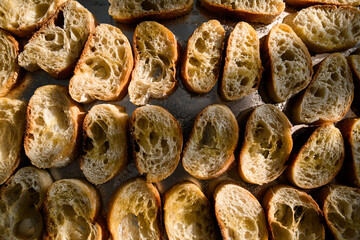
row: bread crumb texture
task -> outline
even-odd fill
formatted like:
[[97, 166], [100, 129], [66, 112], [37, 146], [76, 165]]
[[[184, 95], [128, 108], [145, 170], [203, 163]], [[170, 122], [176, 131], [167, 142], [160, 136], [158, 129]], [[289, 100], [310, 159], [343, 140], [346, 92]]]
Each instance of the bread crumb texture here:
[[275, 14], [279, 12], [279, 8], [284, 8], [285, 4], [282, 0], [267, 0], [269, 1], [261, 0], [201, 0], [215, 5], [222, 6], [223, 6], [230, 9], [237, 10], [241, 10], [250, 12], [261, 13]]
[[321, 4], [342, 5], [347, 5], [358, 6], [360, 5], [360, 1], [358, 0], [285, 0], [285, 2], [292, 5], [301, 7], [314, 5]]
[[353, 127], [351, 132], [351, 136], [350, 143], [352, 151], [352, 161], [354, 162], [353, 167], [354, 174], [356, 179], [355, 184], [358, 184], [356, 185], [360, 186], [360, 121], [358, 120], [357, 120]]

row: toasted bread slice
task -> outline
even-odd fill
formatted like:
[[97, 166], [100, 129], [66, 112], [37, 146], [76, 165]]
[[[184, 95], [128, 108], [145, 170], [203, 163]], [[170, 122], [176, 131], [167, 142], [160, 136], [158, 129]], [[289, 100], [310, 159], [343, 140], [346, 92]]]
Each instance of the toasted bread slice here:
[[60, 239], [90, 239], [99, 240], [103, 239], [104, 233], [97, 221], [100, 211], [100, 198], [95, 188], [88, 183], [84, 181], [76, 179], [63, 179], [57, 181], [52, 184], [47, 194], [44, 209], [46, 217], [46, 235], [45, 239], [51, 240]]
[[19, 0], [2, 0], [0, 3], [0, 27], [20, 37], [30, 37], [33, 32], [38, 29], [42, 25], [50, 18], [54, 15], [58, 7], [67, 0], [41, 0], [37, 1]]
[[283, 102], [290, 98], [305, 88], [311, 80], [313, 70], [311, 56], [306, 46], [290, 27], [285, 24], [277, 24], [270, 31], [264, 43], [265, 61], [270, 76], [267, 80], [267, 91], [271, 99], [276, 102]]
[[289, 180], [295, 185], [301, 188], [308, 189], [320, 187], [330, 182], [337, 175], [341, 168], [344, 161], [345, 154], [345, 150], [343, 138], [339, 129], [332, 124], [324, 124], [326, 125], [319, 126], [313, 133], [299, 152], [295, 154], [286, 172]]
[[164, 26], [156, 22], [150, 21], [139, 23], [135, 30], [133, 40], [135, 59], [134, 69], [132, 73], [131, 81], [128, 89], [130, 100], [133, 103], [137, 105], [144, 105], [148, 102], [150, 98], [156, 98], [161, 99], [170, 96], [175, 90], [177, 85], [176, 72], [176, 67], [178, 60], [180, 51], [178, 43], [173, 33]]
[[338, 185], [331, 185], [324, 188], [321, 193], [322, 197], [323, 210], [326, 222], [336, 240], [355, 240], [360, 239], [360, 219], [359, 215], [360, 209], [360, 189], [346, 186]]
[[2, 184], [11, 176], [18, 166], [20, 161], [23, 141], [23, 137], [25, 129], [26, 110], [27, 104], [25, 101], [18, 100], [6, 98], [0, 98], [0, 184]]
[[137, 168], [141, 174], [145, 174], [148, 181], [155, 182], [163, 180], [172, 174], [176, 168], [180, 159], [183, 143], [182, 131], [179, 123], [167, 110], [159, 106], [146, 105], [138, 108], [133, 112], [130, 121], [130, 129], [134, 142], [133, 147], [134, 153], [134, 157]]
[[239, 161], [238, 170], [242, 179], [247, 182], [261, 185], [272, 181], [279, 177], [285, 169], [285, 163], [289, 156], [292, 149], [293, 143], [291, 135], [291, 124], [284, 113], [283, 113], [276, 107], [272, 105], [266, 104], [258, 107], [251, 113], [249, 118], [247, 121], [245, 131], [245, 137], [239, 156]]
[[292, 187], [284, 185], [277, 185], [266, 192], [266, 193], [263, 199], [263, 204], [267, 217], [270, 233], [272, 239], [286, 240], [293, 239], [312, 239], [325, 240], [325, 230], [322, 218], [323, 218], [322, 213], [318, 205], [311, 196], [302, 191], [300, 191]]
[[305, 123], [307, 124], [314, 123], [338, 122], [343, 117], [349, 109], [353, 100], [354, 90], [354, 86], [351, 71], [345, 58], [341, 53], [335, 53], [330, 55], [321, 62], [311, 82], [304, 93], [298, 98], [293, 108], [293, 120], [297, 123]]
[[356, 55], [350, 55], [347, 59], [350, 67], [353, 73], [355, 84], [356, 82], [359, 87], [360, 85], [360, 54]]
[[360, 1], [358, 0], [285, 0], [286, 3], [297, 7], [306, 7], [314, 5], [324, 4], [329, 5], [347, 5], [358, 6], [360, 5]]
[[183, 151], [182, 163], [185, 170], [193, 176], [200, 179], [210, 179], [219, 176], [226, 171], [235, 160], [234, 151], [237, 145], [239, 130], [236, 118], [230, 109], [224, 105], [218, 104], [213, 104], [202, 110], [197, 116], [195, 120], [194, 125], [189, 138]]
[[158, 240], [162, 239], [161, 214], [161, 202], [160, 195], [156, 188], [152, 184], [147, 182], [140, 178], [137, 178], [129, 181], [121, 185], [112, 196], [109, 206], [108, 221], [108, 227], [113, 239], [118, 240], [128, 239], [130, 240], [147, 239]]
[[67, 165], [75, 159], [78, 153], [78, 148], [81, 137], [81, 129], [82, 123], [85, 113], [81, 106], [77, 105], [68, 94], [67, 87], [56, 85], [47, 85], [37, 89], [34, 94], [30, 99], [27, 109], [26, 129], [24, 143], [25, 152], [32, 164], [40, 168], [44, 168], [63, 167]]
[[75, 101], [83, 103], [88, 103], [95, 100], [112, 101], [121, 99], [127, 92], [127, 88], [130, 81], [130, 76], [133, 66], [133, 57], [130, 43], [124, 34], [116, 27], [106, 24], [101, 24], [95, 28], [95, 31], [90, 35], [79, 60], [75, 68], [74, 75], [71, 79], [69, 85], [69, 91], [71, 96]]
[[128, 154], [127, 153], [128, 147], [127, 132], [129, 117], [124, 108], [116, 105], [108, 104], [100, 104], [91, 108], [85, 117], [83, 124], [83, 153], [80, 157], [80, 166], [85, 176], [91, 183], [98, 184], [103, 184], [111, 179], [126, 167]]
[[262, 207], [256, 198], [247, 190], [236, 184], [230, 183], [225, 183], [217, 187], [214, 193], [215, 209], [216, 217], [222, 233], [223, 239], [228, 240], [240, 240], [245, 239], [268, 240], [268, 233], [265, 215]]
[[173, 0], [169, 0], [160, 2], [156, 0], [142, 0], [138, 1], [126, 0], [109, 0], [110, 5], [109, 10], [109, 14], [117, 21], [124, 23], [132, 23], [147, 19], [154, 19], [158, 20], [175, 18], [176, 17], [181, 16], [191, 11], [193, 6], [193, 0], [185, 0], [181, 1]]
[[360, 27], [360, 10], [354, 7], [348, 6], [319, 5], [306, 8], [296, 13], [290, 14], [284, 19], [284, 23], [290, 25], [296, 33], [302, 40], [311, 52], [318, 53], [342, 51], [355, 45], [360, 39], [360, 31], [358, 30]]
[[238, 18], [244, 21], [253, 22], [265, 23], [266, 24], [270, 23], [285, 10], [285, 3], [281, 0], [259, 0], [255, 1], [251, 0], [246, 0], [242, 1], [236, 0], [200, 0], [202, 6], [215, 13]]
[[66, 2], [57, 10], [56, 15], [44, 24], [40, 30], [36, 32], [24, 47], [24, 51], [19, 54], [19, 65], [32, 72], [41, 69], [47, 72], [55, 78], [65, 78], [71, 75], [75, 65], [81, 53], [89, 35], [95, 29], [95, 20], [92, 14], [79, 3], [73, 0], [70, 0]]
[[240, 22], [235, 26], [228, 39], [224, 69], [221, 81], [220, 92], [224, 99], [230, 101], [239, 99], [257, 90], [263, 71], [263, 67], [261, 66], [260, 49], [259, 39], [257, 33], [251, 25], [245, 22]]
[[38, 169], [34, 167], [24, 167], [15, 173], [0, 190], [0, 230], [1, 234], [0, 239], [40, 239], [43, 232], [43, 219], [41, 213], [42, 208], [46, 195], [48, 189], [52, 183], [51, 175], [47, 171]]
[[217, 239], [215, 223], [210, 212], [210, 203], [199, 187], [194, 184], [189, 182], [181, 183], [174, 186], [165, 193], [164, 208], [164, 221], [167, 234], [169, 240], [178, 240], [176, 239], [189, 240], [193, 239], [202, 240]]

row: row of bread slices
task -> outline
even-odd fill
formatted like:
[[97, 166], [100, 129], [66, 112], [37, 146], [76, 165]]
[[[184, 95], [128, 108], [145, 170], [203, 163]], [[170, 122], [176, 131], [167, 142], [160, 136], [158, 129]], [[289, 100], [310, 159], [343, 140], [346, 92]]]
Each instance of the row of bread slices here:
[[[40, 239], [43, 234], [43, 239], [107, 239], [109, 230], [113, 240], [163, 239], [163, 224], [169, 240], [188, 239], [221, 239], [213, 214], [213, 207], [197, 185], [190, 182], [178, 183], [163, 194], [163, 209], [160, 195], [155, 186], [140, 178], [130, 180], [122, 184], [113, 194], [108, 206], [107, 219], [107, 227], [100, 213], [100, 202], [99, 195], [95, 188], [85, 181], [74, 179], [64, 179], [53, 182], [47, 171], [31, 167], [23, 167], [0, 189], [0, 229], [3, 239]], [[233, 240], [248, 239], [287, 239], [325, 239], [324, 218], [335, 239], [356, 240], [360, 238], [360, 189], [339, 185], [330, 185], [323, 188], [319, 198], [323, 211], [319, 207], [312, 197], [306, 193], [286, 185], [278, 185], [269, 189], [263, 199], [263, 208], [253, 195], [244, 188], [234, 183], [227, 182], [219, 185], [215, 190], [213, 195], [215, 216], [223, 239]], [[42, 207], [45, 218], [41, 215]]]

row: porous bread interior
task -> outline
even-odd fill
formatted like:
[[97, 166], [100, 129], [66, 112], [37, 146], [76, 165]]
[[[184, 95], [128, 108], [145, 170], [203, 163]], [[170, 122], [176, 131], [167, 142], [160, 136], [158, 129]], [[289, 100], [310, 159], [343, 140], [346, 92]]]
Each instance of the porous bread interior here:
[[216, 105], [211, 105], [202, 111], [200, 115], [195, 121], [191, 136], [188, 140], [187, 145], [183, 153], [183, 163], [184, 167], [190, 174], [205, 178], [215, 175], [222, 170], [229, 159], [233, 155], [233, 151], [237, 143], [238, 137], [238, 129], [236, 119], [232, 112], [226, 106]]
[[0, 184], [4, 183], [10, 176], [12, 172], [18, 163], [20, 159], [20, 152], [22, 148], [23, 136], [25, 128], [26, 106], [27, 106], [26, 102], [18, 100], [6, 98], [0, 98], [0, 164]]
[[285, 3], [281, 0], [229, 0], [203, 0], [205, 1], [214, 4], [218, 5], [222, 5], [235, 10], [242, 10], [251, 12], [273, 14], [278, 14], [278, 9], [285, 5]]
[[156, 198], [154, 191], [157, 191], [155, 187], [141, 179], [135, 179], [121, 186], [117, 193], [113, 203], [110, 208], [109, 225], [109, 229], [114, 240], [120, 240], [124, 239], [133, 240], [160, 239], [160, 228], [158, 220], [159, 210]]
[[106, 182], [112, 178], [124, 167], [127, 162], [127, 129], [129, 117], [124, 110], [120, 110], [115, 106], [108, 104], [100, 104], [91, 108], [86, 117], [84, 123], [85, 127], [84, 132], [86, 136], [83, 150], [85, 154], [81, 156], [80, 165], [85, 177], [91, 182], [97, 184], [101, 184]]
[[157, 181], [161, 180], [169, 176], [174, 170], [179, 160], [182, 146], [182, 136], [180, 127], [178, 123], [171, 115], [171, 114], [163, 109], [156, 106], [143, 106], [136, 111], [136, 116], [134, 121], [131, 125], [134, 139], [136, 160], [137, 166], [141, 171], [139, 172], [146, 174], [148, 180], [152, 181], [156, 180]]
[[341, 119], [347, 111], [352, 101], [354, 89], [351, 72], [344, 56], [338, 53], [329, 56], [322, 62], [314, 78], [310, 84], [302, 100], [300, 108], [299, 117], [303, 123], [311, 123], [320, 120], [336, 121]]
[[37, 169], [33, 167], [24, 167], [17, 172], [1, 189], [0, 208], [0, 225], [1, 239], [40, 239], [43, 230], [42, 217], [40, 211], [46, 196], [47, 191], [52, 182], [51, 176], [44, 170]]
[[272, 233], [273, 239], [285, 240], [294, 239], [325, 239], [324, 232], [324, 227], [322, 223], [322, 216], [314, 202], [310, 201], [310, 197], [305, 193], [292, 188], [285, 187], [273, 193], [275, 194], [269, 203], [268, 220]]
[[79, 102], [88, 102], [96, 99], [103, 100], [110, 98], [116, 99], [123, 88], [126, 87], [130, 76], [129, 71], [131, 71], [132, 65], [132, 55], [131, 46], [125, 35], [116, 27], [106, 24], [102, 24], [95, 28], [94, 36], [91, 41], [90, 44], [81, 57], [80, 63], [77, 68], [69, 86], [69, 91], [73, 99]]
[[360, 5], [360, 1], [358, 0], [285, 0], [285, 2], [288, 2], [292, 4], [292, 3], [297, 4], [333, 4], [338, 4], [351, 5], [356, 6]]
[[166, 97], [169, 92], [175, 87], [177, 81], [175, 76], [176, 68], [176, 64], [178, 56], [177, 47], [177, 42], [174, 35], [169, 30], [159, 23], [153, 22], [142, 22], [137, 27], [134, 34], [136, 34], [135, 55], [136, 59], [131, 81], [128, 89], [130, 100], [133, 103], [137, 105], [145, 105], [151, 97], [156, 98], [161, 98]]
[[358, 55], [352, 55], [348, 57], [349, 63], [355, 76], [356, 76], [357, 81], [360, 81], [360, 54], [356, 54]]
[[292, 147], [291, 130], [291, 124], [285, 115], [277, 108], [271, 105], [261, 105], [255, 109], [252, 115], [247, 122], [247, 129], [245, 135], [245, 142], [241, 150], [240, 159], [240, 165], [242, 174], [246, 179], [247, 181], [258, 184], [263, 184], [272, 181], [280, 175], [284, 169], [284, 165], [290, 153]]
[[360, 214], [359, 216], [360, 208], [360, 193], [358, 189], [342, 186], [337, 186], [331, 190], [331, 192], [328, 196], [325, 201], [326, 206], [323, 206], [327, 209], [325, 213], [327, 217], [328, 224], [331, 225], [332, 230], [334, 235], [339, 239], [353, 240], [360, 239]]
[[210, 204], [207, 198], [195, 184], [191, 183], [184, 183], [176, 186], [169, 190], [166, 194], [164, 209], [164, 220], [167, 233], [169, 240], [189, 240], [194, 239], [201, 240], [216, 239], [215, 226], [210, 213]]
[[227, 55], [225, 60], [226, 64], [223, 71], [222, 88], [223, 93], [227, 99], [232, 100], [238, 99], [243, 97], [256, 90], [260, 79], [259, 73], [260, 75], [262, 71], [260, 56], [259, 39], [255, 30], [248, 23], [243, 22], [238, 24], [237, 24], [231, 34], [227, 49]]
[[224, 228], [225, 235], [224, 238], [227, 239], [239, 240], [246, 239], [267, 239], [268, 236], [265, 215], [261, 205], [248, 191], [241, 187], [233, 184], [227, 184], [220, 187], [220, 190], [216, 193], [215, 200], [215, 207], [219, 224]]
[[360, 185], [360, 122], [358, 119], [355, 124], [353, 126], [351, 134], [351, 138], [350, 142], [352, 150], [352, 156], [354, 163], [354, 167], [353, 171], [355, 171], [356, 179], [357, 177], [357, 182], [356, 184]]
[[278, 98], [284, 101], [293, 96], [307, 86], [311, 79], [312, 71], [312, 64], [309, 52], [302, 42], [292, 30], [285, 25], [280, 24], [274, 27], [270, 33], [269, 48], [269, 52], [272, 62], [271, 71], [273, 79], [275, 94]]
[[197, 28], [189, 39], [188, 41], [186, 61], [186, 80], [195, 91], [204, 92], [210, 91], [216, 82], [220, 71], [220, 63], [225, 35], [225, 30], [217, 20], [211, 20], [204, 23]]
[[79, 56], [90, 32], [90, 28], [94, 23], [94, 19], [91, 13], [80, 4], [77, 1], [69, 0], [58, 13], [54, 21], [50, 20], [45, 26], [38, 31], [24, 47], [24, 51], [18, 55], [19, 65], [30, 71], [36, 71], [40, 68], [52, 74], [56, 74], [70, 66]]

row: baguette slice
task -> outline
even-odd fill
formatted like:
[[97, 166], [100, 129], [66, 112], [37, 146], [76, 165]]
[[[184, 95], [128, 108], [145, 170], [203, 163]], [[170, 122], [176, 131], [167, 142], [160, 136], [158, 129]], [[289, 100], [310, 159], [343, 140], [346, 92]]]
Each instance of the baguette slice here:
[[291, 124], [284, 113], [281, 112], [277, 107], [267, 104], [258, 107], [252, 112], [246, 124], [245, 133], [245, 138], [239, 156], [239, 161], [238, 170], [241, 177], [244, 181], [255, 184], [261, 185], [272, 181], [279, 177], [286, 167], [284, 166], [289, 156], [292, 149], [293, 143], [291, 135]]
[[262, 75], [263, 69], [261, 65], [260, 50], [260, 45], [258, 35], [252, 26], [245, 22], [240, 22], [235, 27], [228, 39], [225, 62], [221, 83], [220, 92], [224, 99], [230, 101], [239, 99], [257, 90]]
[[311, 196], [302, 191], [300, 191], [292, 187], [283, 185], [277, 185], [266, 192], [266, 193], [263, 199], [263, 204], [267, 217], [271, 238], [275, 240], [310, 239], [325, 239], [325, 230], [322, 218], [322, 212], [318, 205]]
[[104, 232], [97, 221], [100, 211], [100, 198], [95, 188], [88, 183], [77, 179], [63, 179], [57, 181], [52, 184], [47, 194], [44, 209], [46, 217], [46, 234], [45, 239], [49, 240], [62, 239], [88, 239], [101, 240], [104, 236]]
[[3, 184], [14, 172], [20, 163], [22, 146], [23, 142], [23, 137], [25, 129], [26, 109], [27, 103], [24, 101], [6, 98], [0, 98], [0, 184]]
[[360, 4], [360, 0], [285, 0], [286, 3], [297, 7], [307, 7], [309, 6], [322, 4], [327, 5], [346, 5], [359, 6]]
[[150, 21], [139, 23], [134, 32], [133, 42], [135, 57], [135, 62], [130, 84], [128, 89], [130, 101], [136, 105], [144, 105], [148, 102], [150, 98], [156, 98], [161, 99], [170, 96], [175, 90], [177, 85], [176, 72], [176, 67], [180, 52], [180, 48], [174, 34], [164, 26], [156, 22]]
[[354, 46], [360, 39], [360, 10], [354, 7], [348, 6], [319, 5], [303, 9], [296, 13], [288, 15], [284, 20], [284, 23], [290, 25], [295, 32], [302, 40], [312, 53], [334, 52], [344, 50]]
[[71, 79], [69, 85], [69, 91], [72, 98], [76, 101], [82, 103], [88, 103], [95, 100], [112, 101], [121, 99], [126, 93], [130, 79], [130, 75], [133, 67], [133, 57], [130, 43], [124, 34], [116, 27], [106, 24], [101, 24], [95, 28], [95, 31], [90, 35], [79, 60], [75, 68], [74, 75]]
[[321, 193], [323, 202], [323, 210], [326, 222], [330, 229], [333, 235], [336, 240], [355, 240], [360, 239], [360, 219], [359, 215], [360, 211], [360, 189], [346, 186], [336, 185], [331, 185], [324, 188]]
[[215, 209], [216, 217], [222, 233], [223, 239], [228, 240], [240, 240], [245, 239], [264, 240], [268, 240], [268, 233], [265, 215], [262, 207], [256, 198], [247, 190], [236, 184], [230, 183], [226, 183], [217, 187], [214, 193]]
[[79, 57], [89, 35], [95, 29], [95, 20], [92, 14], [78, 2], [73, 0], [70, 0], [66, 2], [57, 10], [56, 15], [44, 24], [40, 30], [36, 32], [24, 47], [24, 51], [19, 56], [19, 65], [32, 72], [41, 69], [47, 72], [55, 78], [65, 78], [71, 75], [75, 65]]
[[224, 105], [218, 104], [213, 104], [202, 110], [196, 117], [192, 131], [184, 149], [182, 161], [184, 169], [193, 176], [199, 179], [209, 179], [217, 177], [226, 171], [235, 160], [234, 151], [237, 145], [239, 128], [236, 118], [230, 109]]
[[177, 120], [165, 109], [159, 106], [146, 105], [138, 108], [132, 114], [130, 121], [130, 129], [134, 142], [133, 146], [135, 163], [137, 168], [141, 174], [146, 174], [147, 181], [154, 182], [160, 181], [171, 175], [177, 167], [182, 149], [183, 144], [183, 140], [181, 128]]
[[27, 109], [26, 128], [24, 143], [25, 152], [32, 164], [40, 168], [44, 168], [63, 167], [69, 164], [76, 158], [81, 136], [81, 129], [82, 123], [85, 113], [81, 106], [77, 105], [68, 94], [66, 87], [57, 85], [47, 85], [37, 89], [34, 94], [30, 99]]
[[181, 69], [181, 73], [184, 85], [191, 91], [200, 94], [209, 92], [215, 84], [219, 76], [222, 52], [224, 44], [225, 30], [217, 20], [211, 20], [204, 23], [198, 27], [190, 37], [187, 44], [186, 51], [183, 57], [183, 61]]
[[270, 31], [265, 41], [264, 48], [267, 68], [269, 69], [270, 76], [267, 82], [267, 90], [271, 99], [276, 102], [283, 102], [290, 98], [305, 88], [311, 80], [313, 70], [311, 56], [306, 46], [290, 27], [285, 24], [277, 24]]
[[41, 211], [46, 195], [48, 189], [52, 183], [51, 175], [47, 171], [38, 169], [34, 167], [24, 167], [15, 173], [0, 190], [0, 230], [1, 234], [0, 239], [40, 239], [43, 231], [43, 219], [41, 213]]
[[121, 240], [125, 239], [134, 240], [141, 240], [145, 239], [158, 240], [162, 239], [161, 218], [161, 202], [160, 195], [156, 188], [150, 183], [148, 183], [141, 178], [137, 178], [129, 181], [121, 185], [112, 196], [109, 206], [108, 223], [108, 227], [113, 240]]
[[138, 1], [126, 0], [109, 0], [110, 5], [109, 10], [109, 14], [117, 21], [124, 23], [132, 23], [147, 19], [154, 19], [158, 20], [175, 18], [176, 17], [181, 16], [191, 11], [193, 6], [193, 0], [185, 0], [181, 1], [173, 0], [162, 1], [150, 0], [142, 0]]
[[[19, 45], [17, 41], [8, 33], [0, 29], [0, 60], [1, 64], [0, 73], [0, 97], [6, 96], [15, 86], [18, 81], [20, 70], [17, 59], [19, 51]], [[0, 5], [1, 7], [1, 2]]]
[[32, 33], [40, 27], [50, 18], [54, 15], [58, 7], [67, 0], [41, 0], [37, 1], [19, 0], [2, 0], [0, 3], [0, 28], [4, 29], [19, 37], [30, 37]]
[[306, 189], [316, 188], [324, 185], [330, 182], [337, 175], [341, 168], [345, 157], [345, 151], [343, 138], [339, 129], [332, 124], [325, 124], [317, 128], [299, 152], [295, 154], [293, 159], [289, 165], [286, 173], [288, 178], [295, 186]]
[[360, 85], [360, 54], [356, 55], [350, 55], [347, 59], [350, 67], [353, 73], [355, 84], [356, 82], [359, 87]]
[[345, 58], [341, 53], [335, 53], [330, 55], [321, 62], [311, 82], [304, 93], [300, 95], [293, 107], [293, 120], [297, 123], [305, 123], [307, 124], [314, 123], [338, 122], [343, 117], [349, 109], [353, 100], [354, 90], [354, 86], [351, 71]]
[[116, 105], [108, 104], [100, 104], [91, 108], [85, 117], [83, 125], [83, 154], [80, 158], [80, 167], [88, 181], [94, 184], [103, 184], [111, 179], [127, 166], [127, 153], [128, 147], [127, 132], [129, 117], [125, 111], [125, 108]]
[[217, 239], [215, 223], [210, 212], [210, 203], [206, 197], [199, 188], [199, 187], [194, 184], [189, 182], [181, 183], [174, 186], [165, 193], [164, 208], [164, 221], [167, 234], [169, 240], [175, 240], [179, 239], [186, 240], [190, 240], [194, 239], [201, 240]]

